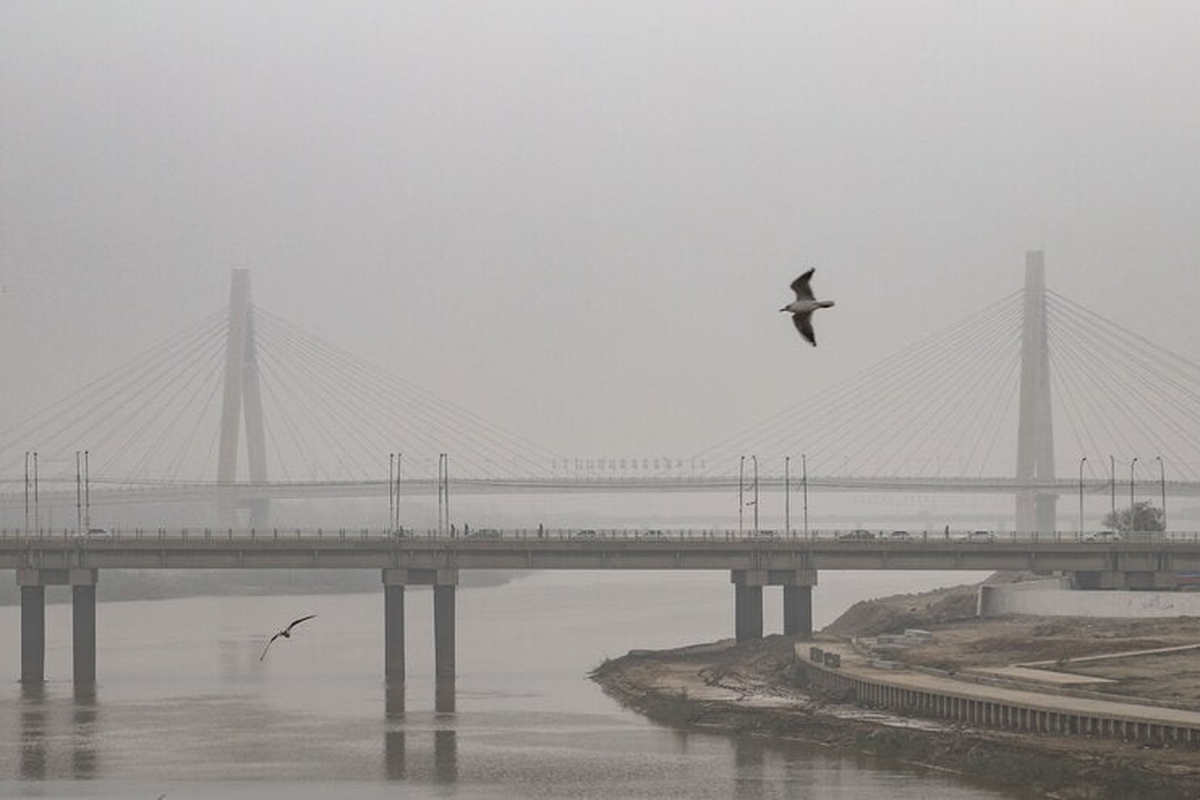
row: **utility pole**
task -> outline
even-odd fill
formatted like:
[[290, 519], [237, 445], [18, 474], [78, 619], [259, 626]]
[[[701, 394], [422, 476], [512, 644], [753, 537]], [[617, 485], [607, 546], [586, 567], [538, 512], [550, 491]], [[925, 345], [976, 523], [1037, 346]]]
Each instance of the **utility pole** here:
[[807, 540], [809, 535], [808, 518], [808, 489], [807, 476], [806, 455], [802, 453], [802, 466], [803, 506], [803, 517], [804, 535]]
[[785, 482], [785, 535], [789, 538], [791, 537], [790, 518], [790, 479], [789, 468], [790, 456], [785, 456], [784, 472]]
[[754, 532], [756, 536], [759, 531], [759, 507], [758, 502], [759, 498], [758, 487], [757, 455], [752, 456], [753, 461], [754, 511]]
[[1163, 460], [1161, 456], [1155, 456], [1160, 466], [1160, 481], [1161, 505], [1162, 529], [1164, 533], [1167, 529], [1166, 494], [1165, 489], [1165, 469]]
[[75, 451], [76, 471], [76, 499], [77, 521], [76, 533], [83, 532], [82, 501], [82, 484], [81, 461], [81, 452]]
[[744, 469], [745, 455], [739, 457], [739, 476], [738, 499], [738, 511], [739, 537], [743, 534], [744, 528], [743, 524], [744, 504]]
[[1084, 530], [1083, 492], [1083, 466], [1087, 460], [1086, 456], [1080, 458], [1079, 467], [1079, 534], [1082, 538]]

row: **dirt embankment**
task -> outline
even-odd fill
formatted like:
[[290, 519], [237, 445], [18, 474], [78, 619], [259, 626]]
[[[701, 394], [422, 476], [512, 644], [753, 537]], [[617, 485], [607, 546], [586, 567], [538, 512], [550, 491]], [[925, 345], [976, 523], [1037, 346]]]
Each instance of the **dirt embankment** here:
[[[1023, 788], [1065, 800], [1101, 800], [1150, 797], [1172, 800], [1200, 797], [1200, 752], [1190, 748], [1149, 747], [1117, 740], [1027, 734], [971, 727], [940, 720], [909, 719], [856, 707], [849, 698], [809, 691], [793, 666], [794, 639], [776, 636], [739, 646], [728, 641], [667, 651], [636, 651], [601, 665], [592, 675], [611, 696], [662, 724], [767, 736], [877, 754]], [[1114, 620], [1042, 618], [975, 619], [975, 585], [858, 603], [815, 638], [827, 640], [901, 632], [908, 627], [933, 631], [936, 642], [887, 654], [906, 663], [941, 667], [949, 671], [1048, 660], [1050, 667], [1110, 678], [1099, 691], [1183, 707], [1200, 708], [1200, 651], [1078, 663], [1072, 660], [1100, 653], [1125, 652], [1200, 643], [1200, 620]]]

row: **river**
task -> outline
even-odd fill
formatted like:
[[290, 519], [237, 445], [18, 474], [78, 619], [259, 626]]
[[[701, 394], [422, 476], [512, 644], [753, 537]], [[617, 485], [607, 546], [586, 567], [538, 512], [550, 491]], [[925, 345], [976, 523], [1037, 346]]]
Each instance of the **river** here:
[[[219, 597], [101, 603], [98, 608], [98, 687], [77, 697], [71, 685], [70, 605], [47, 606], [47, 683], [34, 691], [19, 685], [19, 608], [0, 609], [0, 797], [167, 798], [476, 798], [863, 798], [997, 798], [1018, 796], [932, 771], [755, 738], [679, 732], [655, 726], [606, 697], [585, 674], [604, 659], [634, 648], [662, 648], [726, 638], [733, 629], [733, 590], [725, 573], [613, 573], [547, 572], [530, 574], [499, 587], [459, 588], [457, 602], [457, 701], [455, 714], [434, 714], [431, 594], [415, 587], [406, 593], [407, 675], [406, 714], [387, 715], [382, 680], [382, 593], [306, 596]], [[814, 595], [814, 623], [824, 626], [857, 599], [977, 580], [978, 573], [824, 573]], [[319, 615], [273, 646], [264, 661], [259, 660], [267, 635], [307, 612]], [[766, 631], [781, 630], [779, 590], [766, 590]]]

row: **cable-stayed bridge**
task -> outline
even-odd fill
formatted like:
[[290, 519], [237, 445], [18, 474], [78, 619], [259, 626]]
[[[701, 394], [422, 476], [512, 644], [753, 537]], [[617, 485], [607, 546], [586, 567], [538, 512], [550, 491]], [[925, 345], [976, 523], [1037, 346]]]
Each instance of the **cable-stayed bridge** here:
[[[31, 487], [38, 503], [72, 506], [84, 490], [91, 505], [194, 501], [212, 505], [215, 523], [267, 527], [269, 500], [411, 495], [589, 492], [800, 491], [1007, 494], [1017, 497], [1016, 530], [1055, 530], [1058, 497], [1111, 495], [1114, 508], [1135, 496], [1161, 502], [1200, 493], [1200, 367], [1044, 287], [1041, 253], [1030, 253], [1024, 287], [845, 381], [815, 390], [778, 414], [686, 456], [567, 456], [498, 427], [476, 414], [309, 334], [251, 302], [248, 272], [236, 270], [229, 308], [209, 316], [125, 365], [17, 424], [0, 428], [0, 512], [11, 526], [27, 525]], [[402, 454], [388, 477], [388, 452]]]

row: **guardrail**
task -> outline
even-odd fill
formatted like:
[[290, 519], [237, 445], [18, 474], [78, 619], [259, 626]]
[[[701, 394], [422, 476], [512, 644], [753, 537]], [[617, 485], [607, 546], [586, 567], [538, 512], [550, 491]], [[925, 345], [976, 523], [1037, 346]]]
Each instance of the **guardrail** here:
[[1164, 543], [1200, 543], [1200, 531], [1136, 532], [1115, 538], [1071, 531], [1043, 532], [953, 532], [935, 531], [910, 533], [837, 529], [798, 531], [707, 529], [664, 529], [522, 528], [518, 529], [470, 528], [447, 530], [427, 529], [345, 528], [329, 529], [319, 528], [275, 528], [264, 530], [231, 528], [77, 529], [40, 529], [32, 532], [19, 529], [0, 529], [0, 540], [59, 540], [92, 543], [146, 540], [339, 540], [356, 539], [493, 541], [498, 540], [615, 540], [651, 543], [677, 541], [750, 541], [763, 543], [834, 542], [844, 545], [892, 545], [899, 547], [954, 543], [969, 545], [1017, 543], [1075, 543], [1113, 547], [1129, 544]]

